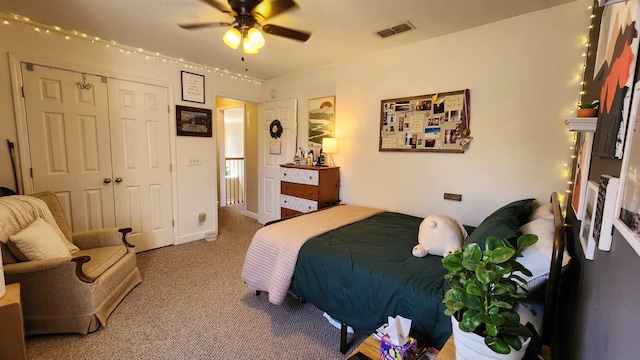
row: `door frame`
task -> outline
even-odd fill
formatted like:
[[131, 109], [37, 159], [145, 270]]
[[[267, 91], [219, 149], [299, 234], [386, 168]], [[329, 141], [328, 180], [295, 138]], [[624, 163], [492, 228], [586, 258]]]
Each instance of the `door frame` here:
[[[218, 155], [218, 175], [219, 207], [226, 207], [226, 186], [225, 175], [226, 157], [225, 122], [224, 124], [225, 117], [224, 112], [228, 110], [241, 109], [243, 110], [242, 124], [243, 124], [243, 150], [246, 155], [246, 136], [245, 132], [246, 120], [246, 103], [243, 102], [243, 105], [239, 107], [235, 106], [216, 108], [216, 125], [218, 132], [215, 134], [221, 138], [217, 145]], [[246, 195], [246, 187], [245, 189], [246, 178], [243, 182], [243, 191]], [[247, 165], [242, 165], [245, 166], [243, 170], [246, 175], [246, 166]]]
[[[63, 70], [89, 74], [167, 88], [169, 109], [168, 114], [170, 137], [169, 141], [170, 147], [170, 160], [172, 168], [171, 175], [172, 209], [172, 216], [174, 220], [178, 219], [177, 197], [176, 142], [176, 122], [170, 120], [175, 118], [175, 110], [174, 87], [172, 83], [116, 72], [104, 69], [69, 63], [22, 54], [9, 53], [9, 61], [11, 84], [16, 125], [19, 158], [18, 165], [18, 171], [19, 181], [22, 185], [22, 194], [28, 194], [33, 193], [33, 182], [29, 181], [30, 177], [31, 157], [26, 114], [26, 104], [22, 92], [23, 83], [22, 79], [21, 62]], [[173, 231], [174, 245], [178, 240], [178, 227], [174, 222]]]

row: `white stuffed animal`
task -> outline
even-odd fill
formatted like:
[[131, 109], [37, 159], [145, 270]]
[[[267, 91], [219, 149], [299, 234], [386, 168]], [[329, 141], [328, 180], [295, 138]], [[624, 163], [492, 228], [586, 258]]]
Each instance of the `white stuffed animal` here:
[[467, 233], [462, 224], [452, 217], [441, 215], [430, 215], [423, 220], [419, 228], [418, 243], [412, 250], [412, 254], [417, 257], [423, 257], [429, 254], [440, 256], [445, 256], [461, 247], [467, 237]]

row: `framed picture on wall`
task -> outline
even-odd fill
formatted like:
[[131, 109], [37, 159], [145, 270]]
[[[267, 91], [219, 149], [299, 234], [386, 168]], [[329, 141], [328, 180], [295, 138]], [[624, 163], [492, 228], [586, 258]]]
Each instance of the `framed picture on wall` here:
[[185, 101], [200, 103], [205, 104], [205, 76], [203, 75], [182, 71], [181, 74], [182, 100]]
[[639, 39], [637, 35], [640, 27], [640, 6], [636, 0], [627, 2], [619, 2], [606, 7], [600, 30], [600, 38], [598, 44], [595, 74], [594, 78], [599, 80], [601, 84], [599, 104], [599, 110], [594, 154], [603, 157], [622, 159], [625, 145], [626, 132], [630, 111], [630, 94], [633, 90], [633, 84], [638, 52]]
[[309, 127], [308, 132], [309, 146], [322, 147], [322, 138], [333, 138], [335, 131], [335, 96], [328, 96], [318, 98], [310, 99], [308, 105], [308, 115]]
[[587, 206], [586, 196], [592, 147], [593, 139], [593, 132], [583, 132], [580, 137], [581, 142], [577, 144], [578, 148], [578, 154], [574, 181], [573, 185], [571, 205], [578, 220], [582, 221], [585, 215], [585, 210]]
[[212, 110], [176, 105], [176, 118], [177, 136], [189, 136], [212, 137]]
[[631, 109], [629, 127], [627, 130], [626, 146], [623, 159], [620, 176], [620, 185], [616, 205], [617, 214], [613, 222], [614, 226], [623, 236], [635, 251], [640, 255], [640, 123], [640, 115], [638, 109], [640, 101], [640, 81], [635, 86], [633, 94], [633, 103]]

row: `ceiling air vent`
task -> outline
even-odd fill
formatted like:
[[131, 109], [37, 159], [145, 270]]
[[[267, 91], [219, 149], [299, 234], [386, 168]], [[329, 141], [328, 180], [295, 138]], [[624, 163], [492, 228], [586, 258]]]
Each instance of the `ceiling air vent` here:
[[386, 38], [390, 36], [394, 35], [414, 29], [415, 29], [415, 26], [408, 21], [406, 22], [377, 32], [377, 34], [382, 38]]

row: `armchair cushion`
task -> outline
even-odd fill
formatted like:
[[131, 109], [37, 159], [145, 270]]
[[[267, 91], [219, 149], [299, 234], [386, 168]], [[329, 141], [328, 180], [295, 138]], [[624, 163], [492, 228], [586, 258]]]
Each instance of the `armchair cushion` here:
[[83, 272], [89, 277], [94, 279], [97, 278], [119, 261], [127, 254], [127, 249], [122, 245], [118, 245], [114, 246], [101, 247], [85, 250], [81, 250], [78, 252], [74, 253], [74, 257], [87, 255], [91, 257], [91, 260], [83, 265]]
[[[71, 254], [54, 228], [41, 218], [37, 218], [36, 220], [16, 234], [9, 236], [9, 241], [8, 245], [9, 249], [17, 259], [22, 261], [39, 260], [60, 257], [67, 257]], [[13, 245], [20, 251], [14, 250]]]

